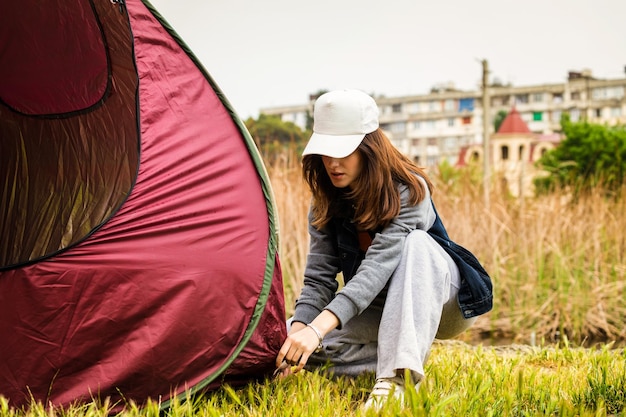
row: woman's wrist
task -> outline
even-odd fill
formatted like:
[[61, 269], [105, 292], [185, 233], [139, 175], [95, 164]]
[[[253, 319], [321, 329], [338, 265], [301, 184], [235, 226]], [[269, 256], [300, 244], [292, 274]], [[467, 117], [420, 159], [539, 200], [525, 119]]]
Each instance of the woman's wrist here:
[[293, 321], [289, 329], [289, 334], [292, 334], [305, 328], [306, 328], [306, 323], [298, 321]]
[[323, 336], [320, 330], [315, 326], [311, 323], [310, 323], [305, 326], [311, 329], [312, 329], [318, 338], [318, 345], [316, 349], [315, 348], [315, 353], [319, 353], [323, 348]]

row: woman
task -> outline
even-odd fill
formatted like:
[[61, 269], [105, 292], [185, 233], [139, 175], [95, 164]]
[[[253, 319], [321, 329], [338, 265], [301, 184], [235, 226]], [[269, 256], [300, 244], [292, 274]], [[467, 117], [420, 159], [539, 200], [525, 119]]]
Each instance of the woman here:
[[[379, 127], [377, 105], [371, 97], [359, 90], [337, 90], [320, 96], [314, 106], [314, 132], [303, 153], [303, 174], [313, 194], [309, 218], [310, 247], [302, 292], [296, 303], [294, 317], [288, 321], [289, 333], [277, 357], [277, 364], [284, 375], [310, 367], [328, 365], [334, 374], [355, 375], [365, 371], [376, 371], [377, 381], [365, 405], [377, 408], [390, 394], [401, 398], [406, 384], [418, 384], [424, 376], [424, 363], [435, 337], [450, 338], [473, 325], [475, 312], [463, 315], [456, 298], [462, 281], [455, 262], [427, 231], [440, 221], [431, 200], [432, 185], [425, 172], [396, 150]], [[343, 274], [344, 286], [339, 290], [338, 272]]]

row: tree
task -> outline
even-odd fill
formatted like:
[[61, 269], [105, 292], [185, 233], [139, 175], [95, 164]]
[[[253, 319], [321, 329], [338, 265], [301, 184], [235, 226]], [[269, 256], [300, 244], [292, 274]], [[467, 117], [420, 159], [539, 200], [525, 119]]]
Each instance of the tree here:
[[279, 117], [261, 114], [258, 119], [249, 118], [244, 122], [259, 149], [266, 153], [274, 153], [291, 146], [297, 149], [302, 148], [310, 135], [292, 122], [284, 122]]
[[575, 123], [570, 121], [569, 116], [565, 114], [561, 120], [562, 130], [566, 138], [554, 149], [546, 153], [538, 162], [539, 166], [549, 173], [549, 176], [535, 182], [538, 189], [542, 190], [567, 187], [571, 187], [576, 193], [600, 185], [611, 191], [618, 191], [625, 181], [626, 169], [626, 130], [625, 126], [611, 127], [589, 123], [585, 121]]
[[504, 110], [499, 110], [495, 116], [494, 121], [494, 132], [498, 132], [498, 130], [504, 120], [508, 114], [508, 112]]

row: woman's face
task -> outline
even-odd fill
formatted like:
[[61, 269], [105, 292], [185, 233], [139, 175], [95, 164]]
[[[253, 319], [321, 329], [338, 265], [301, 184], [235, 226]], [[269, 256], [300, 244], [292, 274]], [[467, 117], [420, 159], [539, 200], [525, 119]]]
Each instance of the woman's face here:
[[327, 173], [330, 178], [333, 185], [338, 188], [345, 188], [350, 186], [360, 174], [362, 169], [362, 159], [359, 151], [355, 150], [353, 153], [343, 158], [334, 158], [327, 156], [322, 156], [322, 160]]

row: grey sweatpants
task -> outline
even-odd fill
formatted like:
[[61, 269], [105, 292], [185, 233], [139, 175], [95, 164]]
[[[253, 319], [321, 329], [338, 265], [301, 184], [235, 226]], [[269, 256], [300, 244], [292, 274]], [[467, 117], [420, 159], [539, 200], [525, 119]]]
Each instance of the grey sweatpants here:
[[409, 369], [414, 382], [419, 382], [424, 376], [424, 365], [435, 337], [442, 339], [454, 337], [468, 328], [475, 322], [475, 318], [466, 320], [462, 315], [456, 299], [460, 283], [459, 272], [452, 259], [427, 233], [416, 229], [407, 236], [401, 261], [391, 278], [387, 288], [364, 312], [348, 321], [342, 328], [331, 331], [324, 339], [324, 348], [320, 353], [311, 355], [307, 364], [308, 369], [329, 364], [329, 371], [335, 374], [354, 376], [366, 371], [375, 371], [377, 378], [394, 377], [398, 370], [402, 375], [405, 369]]

